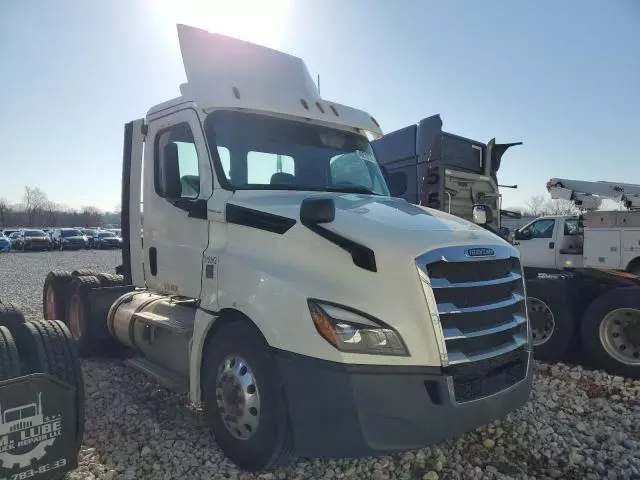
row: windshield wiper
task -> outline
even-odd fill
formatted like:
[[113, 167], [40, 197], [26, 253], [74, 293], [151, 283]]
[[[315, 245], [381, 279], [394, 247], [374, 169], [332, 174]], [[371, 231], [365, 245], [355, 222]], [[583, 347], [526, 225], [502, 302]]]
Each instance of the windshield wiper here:
[[329, 187], [325, 187], [326, 191], [351, 193], [373, 195], [379, 195], [379, 194], [365, 187], [355, 185], [353, 186]]
[[245, 185], [237, 186], [238, 189], [245, 190], [282, 190], [305, 191], [321, 191], [351, 193], [373, 195], [379, 196], [379, 194], [365, 187], [353, 185], [354, 186], [342, 186], [338, 187], [326, 186], [319, 187], [315, 186], [292, 184], [267, 184], [253, 185], [249, 184]]

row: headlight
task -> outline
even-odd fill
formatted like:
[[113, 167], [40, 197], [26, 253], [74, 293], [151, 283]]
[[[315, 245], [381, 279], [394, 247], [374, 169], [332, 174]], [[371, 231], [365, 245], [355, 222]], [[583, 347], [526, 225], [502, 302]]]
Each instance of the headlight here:
[[393, 329], [379, 320], [350, 308], [322, 301], [309, 299], [308, 304], [313, 322], [320, 335], [340, 351], [352, 353], [360, 353], [384, 355], [409, 356], [408, 350], [399, 334]]

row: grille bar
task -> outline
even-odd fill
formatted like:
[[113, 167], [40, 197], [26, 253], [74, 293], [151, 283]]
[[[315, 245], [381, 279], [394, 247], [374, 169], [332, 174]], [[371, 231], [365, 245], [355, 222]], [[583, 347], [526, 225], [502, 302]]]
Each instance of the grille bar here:
[[520, 274], [512, 270], [507, 276], [485, 281], [461, 282], [452, 282], [445, 278], [435, 278], [431, 279], [431, 285], [433, 289], [456, 288], [465, 288], [482, 287], [492, 285], [497, 285], [507, 283], [518, 280], [522, 278]]
[[451, 328], [443, 328], [445, 340], [458, 340], [490, 335], [514, 329], [525, 324], [527, 320], [525, 316], [519, 315], [514, 315], [510, 321], [493, 327], [464, 332], [455, 327]]
[[485, 360], [505, 354], [524, 346], [527, 342], [526, 335], [523, 334], [513, 335], [512, 341], [506, 342], [489, 350], [479, 351], [472, 354], [466, 354], [460, 351], [448, 351], [449, 363], [450, 365], [454, 365]]
[[512, 292], [511, 298], [497, 302], [469, 307], [458, 307], [454, 304], [450, 302], [446, 303], [438, 303], [437, 305], [438, 313], [442, 314], [471, 313], [489, 310], [494, 310], [511, 306], [524, 300], [524, 296], [518, 292]]

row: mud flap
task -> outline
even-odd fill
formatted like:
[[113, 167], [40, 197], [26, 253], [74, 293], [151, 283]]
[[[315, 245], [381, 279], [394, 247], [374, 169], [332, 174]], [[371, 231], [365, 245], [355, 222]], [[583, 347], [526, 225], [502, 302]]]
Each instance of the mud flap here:
[[74, 406], [76, 404], [75, 389], [47, 374], [37, 373], [0, 382], [0, 480], [43, 479], [59, 478], [77, 467], [79, 453], [76, 440], [77, 418]]

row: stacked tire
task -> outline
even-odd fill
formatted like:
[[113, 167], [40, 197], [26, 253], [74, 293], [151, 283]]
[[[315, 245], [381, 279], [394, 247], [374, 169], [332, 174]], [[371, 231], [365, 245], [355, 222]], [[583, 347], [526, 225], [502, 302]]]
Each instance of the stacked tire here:
[[0, 372], [0, 381], [8, 380], [33, 373], [46, 373], [74, 388], [76, 423], [75, 441], [78, 450], [82, 442], [84, 427], [84, 385], [78, 353], [72, 337], [66, 325], [58, 320], [46, 321], [26, 321], [19, 309], [9, 303], [0, 303]]

